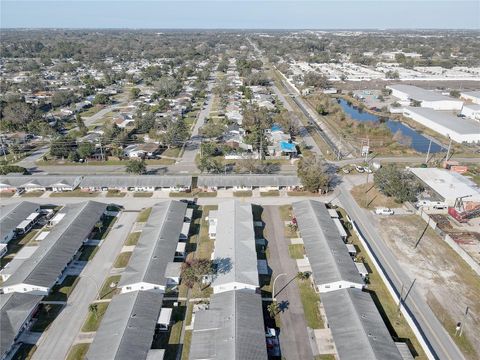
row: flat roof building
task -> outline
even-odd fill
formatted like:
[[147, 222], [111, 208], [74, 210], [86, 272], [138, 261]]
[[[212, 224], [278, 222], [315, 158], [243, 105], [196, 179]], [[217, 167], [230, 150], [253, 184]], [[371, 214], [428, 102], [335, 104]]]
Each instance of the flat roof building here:
[[475, 104], [480, 104], [480, 91], [471, 91], [467, 92], [461, 92], [460, 95], [461, 98], [467, 100], [467, 101], [471, 101]]
[[16, 228], [20, 224], [31, 214], [40, 210], [40, 206], [34, 203], [26, 201], [21, 202], [16, 204], [4, 206], [0, 207], [0, 243], [7, 243], [12, 240], [15, 235]]
[[247, 289], [254, 292], [259, 286], [255, 237], [251, 204], [243, 204], [236, 200], [219, 203], [217, 214], [217, 230], [215, 242], [213, 259], [215, 262], [217, 270], [212, 283], [214, 293], [238, 289]]
[[351, 287], [362, 289], [365, 284], [359, 273], [351, 257], [338, 229], [330, 215], [324, 203], [307, 199], [306, 201], [297, 202], [293, 204], [293, 209], [303, 241], [307, 257], [312, 269], [314, 281], [319, 292], [328, 292]]
[[262, 301], [260, 294], [241, 291], [228, 291], [212, 295], [208, 309], [197, 311], [195, 315], [189, 358], [191, 360], [222, 360], [226, 359], [237, 360], [253, 359], [258, 360], [267, 358], [265, 335], [263, 320]]
[[400, 84], [394, 84], [396, 85], [385, 86], [392, 91], [392, 95], [404, 101], [408, 101], [412, 100], [420, 102], [420, 106], [437, 110], [461, 110], [464, 101], [447, 96], [441, 94], [437, 92], [424, 89], [416, 86]]
[[480, 142], [480, 122], [472, 119], [459, 117], [448, 111], [436, 111], [428, 108], [412, 107], [404, 107], [404, 115], [416, 121], [422, 125], [431, 129], [442, 135], [450, 138], [454, 141], [460, 143], [476, 143]]

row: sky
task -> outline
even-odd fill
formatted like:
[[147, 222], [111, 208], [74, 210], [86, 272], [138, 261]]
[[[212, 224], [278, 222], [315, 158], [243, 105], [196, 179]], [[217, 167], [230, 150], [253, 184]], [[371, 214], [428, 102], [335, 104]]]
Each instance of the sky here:
[[0, 28], [131, 28], [180, 29], [393, 29], [480, 29], [480, 1], [430, 0], [375, 0], [371, 1], [357, 0], [313, 0], [305, 1], [279, 0], [215, 0], [211, 1], [155, 0], [144, 1], [120, 0], [66, 0], [52, 1], [0, 0]]

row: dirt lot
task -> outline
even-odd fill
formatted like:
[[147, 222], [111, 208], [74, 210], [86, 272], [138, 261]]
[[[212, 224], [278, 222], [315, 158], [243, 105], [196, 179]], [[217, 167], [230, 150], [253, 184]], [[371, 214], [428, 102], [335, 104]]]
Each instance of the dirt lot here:
[[467, 306], [469, 307], [469, 314], [466, 321], [464, 334], [467, 338], [453, 337], [459, 346], [469, 359], [478, 359], [480, 352], [480, 339], [477, 332], [480, 327], [480, 279], [462, 259], [430, 228], [426, 230], [415, 250], [415, 246], [427, 225], [422, 219], [414, 215], [396, 216], [378, 219], [383, 236], [391, 247], [399, 262], [410, 277], [416, 280], [416, 287], [423, 295], [429, 305], [451, 335], [455, 334], [455, 324], [463, 319], [463, 315]]

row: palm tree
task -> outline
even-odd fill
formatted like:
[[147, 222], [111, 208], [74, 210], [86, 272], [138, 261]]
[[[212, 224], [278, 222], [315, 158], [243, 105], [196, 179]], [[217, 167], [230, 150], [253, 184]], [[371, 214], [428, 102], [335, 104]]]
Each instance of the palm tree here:
[[94, 313], [95, 319], [97, 319], [98, 307], [98, 305], [96, 304], [90, 304], [89, 307], [90, 312]]
[[274, 302], [271, 303], [271, 304], [267, 306], [267, 309], [271, 318], [273, 319], [279, 312], [279, 307], [278, 303]]
[[297, 273], [297, 277], [298, 279], [303, 281], [308, 279], [310, 277], [310, 273], [307, 271], [303, 272], [299, 272]]

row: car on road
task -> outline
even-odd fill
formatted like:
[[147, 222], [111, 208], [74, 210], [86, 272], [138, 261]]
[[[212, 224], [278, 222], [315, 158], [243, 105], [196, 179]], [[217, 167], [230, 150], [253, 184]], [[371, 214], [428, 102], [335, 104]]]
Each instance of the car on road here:
[[365, 167], [363, 168], [366, 173], [373, 173], [372, 169], [369, 168], [369, 167]]
[[375, 210], [375, 214], [380, 215], [394, 215], [394, 211], [392, 209], [388, 208], [376, 208]]
[[364, 168], [361, 166], [356, 165], [355, 168], [356, 171], [360, 173], [363, 173], [364, 172]]

